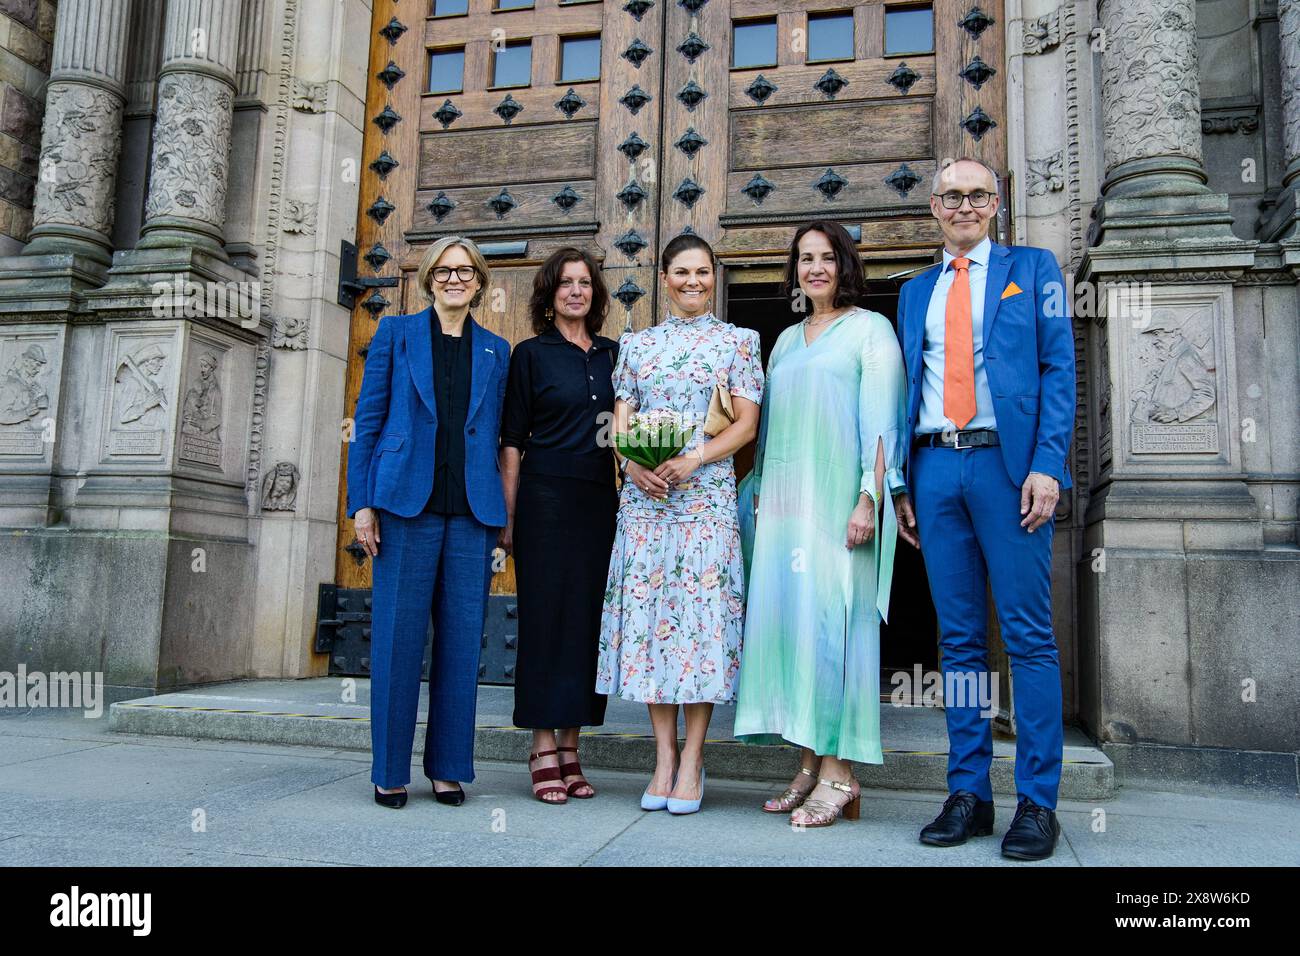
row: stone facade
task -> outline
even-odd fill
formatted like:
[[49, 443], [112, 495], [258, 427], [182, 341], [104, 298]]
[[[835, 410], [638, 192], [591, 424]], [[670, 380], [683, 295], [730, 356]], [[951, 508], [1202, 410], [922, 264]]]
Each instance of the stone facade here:
[[[318, 584], [333, 581], [348, 318], [334, 300], [340, 240], [354, 236], [357, 183], [338, 172], [362, 153], [368, 48], [373, 9], [363, 0], [169, 0], [165, 7], [140, 0], [60, 0], [59, 31], [93, 5], [90, 32], [56, 34], [48, 0], [0, 0], [3, 123], [0, 138], [0, 290], [0, 576], [12, 598], [0, 608], [0, 663], [103, 670], [120, 694], [232, 677], [318, 675], [326, 662], [312, 651]], [[1053, 597], [1070, 713], [1118, 759], [1235, 772], [1250, 751], [1251, 774], [1293, 780], [1300, 732], [1300, 447], [1296, 424], [1300, 374], [1300, 0], [1006, 0], [1003, 9], [1011, 218], [1015, 242], [1051, 248], [1073, 284], [1079, 402], [1071, 469], [1077, 482], [1058, 510]], [[38, 156], [54, 174], [37, 182]]]
[[1007, 5], [1011, 108], [1020, 129], [1011, 146], [1011, 164], [1026, 186], [1013, 195], [1018, 241], [1052, 248], [1075, 284], [1079, 395], [1068, 549], [1058, 538], [1057, 571], [1072, 582], [1077, 672], [1070, 677], [1079, 719], [1117, 761], [1232, 777], [1246, 761], [1222, 756], [1260, 750], [1249, 762], [1256, 779], [1287, 780], [1300, 744], [1300, 557], [1296, 506], [1300, 465], [1297, 429], [1298, 361], [1294, 129], [1286, 124], [1300, 104], [1297, 33], [1300, 4], [1178, 0], [1075, 2], [1023, 0]]
[[342, 158], [360, 156], [367, 49], [343, 39], [368, 33], [372, 10], [363, 0], [61, 0], [40, 146], [53, 175], [35, 193], [36, 224], [29, 244], [0, 263], [0, 525], [9, 529], [0, 552], [9, 599], [0, 609], [0, 660], [25, 660], [31, 667], [103, 670], [111, 697], [244, 676], [301, 676], [323, 673], [328, 660], [312, 651], [318, 585], [333, 578], [347, 319], [323, 276], [336, 273], [339, 242], [353, 234], [357, 188], [331, 174]]

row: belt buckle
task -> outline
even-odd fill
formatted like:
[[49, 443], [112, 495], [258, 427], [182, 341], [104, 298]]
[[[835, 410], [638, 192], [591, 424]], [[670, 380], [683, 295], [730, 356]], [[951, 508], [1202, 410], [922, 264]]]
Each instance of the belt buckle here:
[[960, 442], [960, 438], [961, 430], [959, 429], [954, 432], [953, 445], [953, 450], [959, 450], [968, 449], [975, 446], [971, 445], [962, 445]]

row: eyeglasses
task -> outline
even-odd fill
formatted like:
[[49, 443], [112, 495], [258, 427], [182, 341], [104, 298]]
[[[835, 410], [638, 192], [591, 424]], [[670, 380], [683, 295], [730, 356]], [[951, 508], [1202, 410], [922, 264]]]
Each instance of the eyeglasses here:
[[445, 283], [449, 281], [453, 271], [461, 281], [467, 282], [477, 277], [478, 273], [477, 268], [471, 265], [462, 265], [453, 269], [449, 267], [435, 267], [432, 271], [432, 278], [439, 283]]
[[983, 190], [975, 190], [969, 193], [963, 193], [954, 190], [939, 194], [932, 194], [939, 197], [945, 209], [959, 209], [964, 199], [969, 200], [971, 208], [984, 208], [989, 204], [992, 194]]

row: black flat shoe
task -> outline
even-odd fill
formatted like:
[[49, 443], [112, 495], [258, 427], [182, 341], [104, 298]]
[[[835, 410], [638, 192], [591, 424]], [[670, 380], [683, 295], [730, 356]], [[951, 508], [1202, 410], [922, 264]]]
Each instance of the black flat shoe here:
[[434, 795], [437, 801], [441, 804], [452, 806], [458, 806], [464, 803], [466, 797], [463, 788], [458, 787], [456, 790], [444, 791], [440, 792], [434, 789]]
[[1033, 861], [1049, 858], [1054, 852], [1061, 830], [1054, 811], [1022, 798], [1018, 804], [1015, 817], [1002, 843], [1002, 855], [1012, 859]]
[[933, 846], [950, 847], [964, 844], [970, 836], [991, 836], [994, 816], [994, 805], [992, 801], [983, 801], [970, 791], [958, 791], [946, 800], [938, 817], [920, 831], [920, 842]]
[[407, 802], [408, 794], [406, 790], [394, 793], [382, 793], [376, 785], [374, 793], [375, 802], [380, 805], [391, 808], [401, 808], [405, 806]]

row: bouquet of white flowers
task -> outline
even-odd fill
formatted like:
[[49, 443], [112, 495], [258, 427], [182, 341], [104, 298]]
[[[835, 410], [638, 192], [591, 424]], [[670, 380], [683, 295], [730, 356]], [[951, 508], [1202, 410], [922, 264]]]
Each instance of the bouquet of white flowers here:
[[653, 410], [633, 414], [629, 420], [629, 432], [615, 434], [615, 448], [626, 458], [652, 470], [681, 452], [693, 435], [694, 426], [686, 427], [680, 414], [665, 410]]

